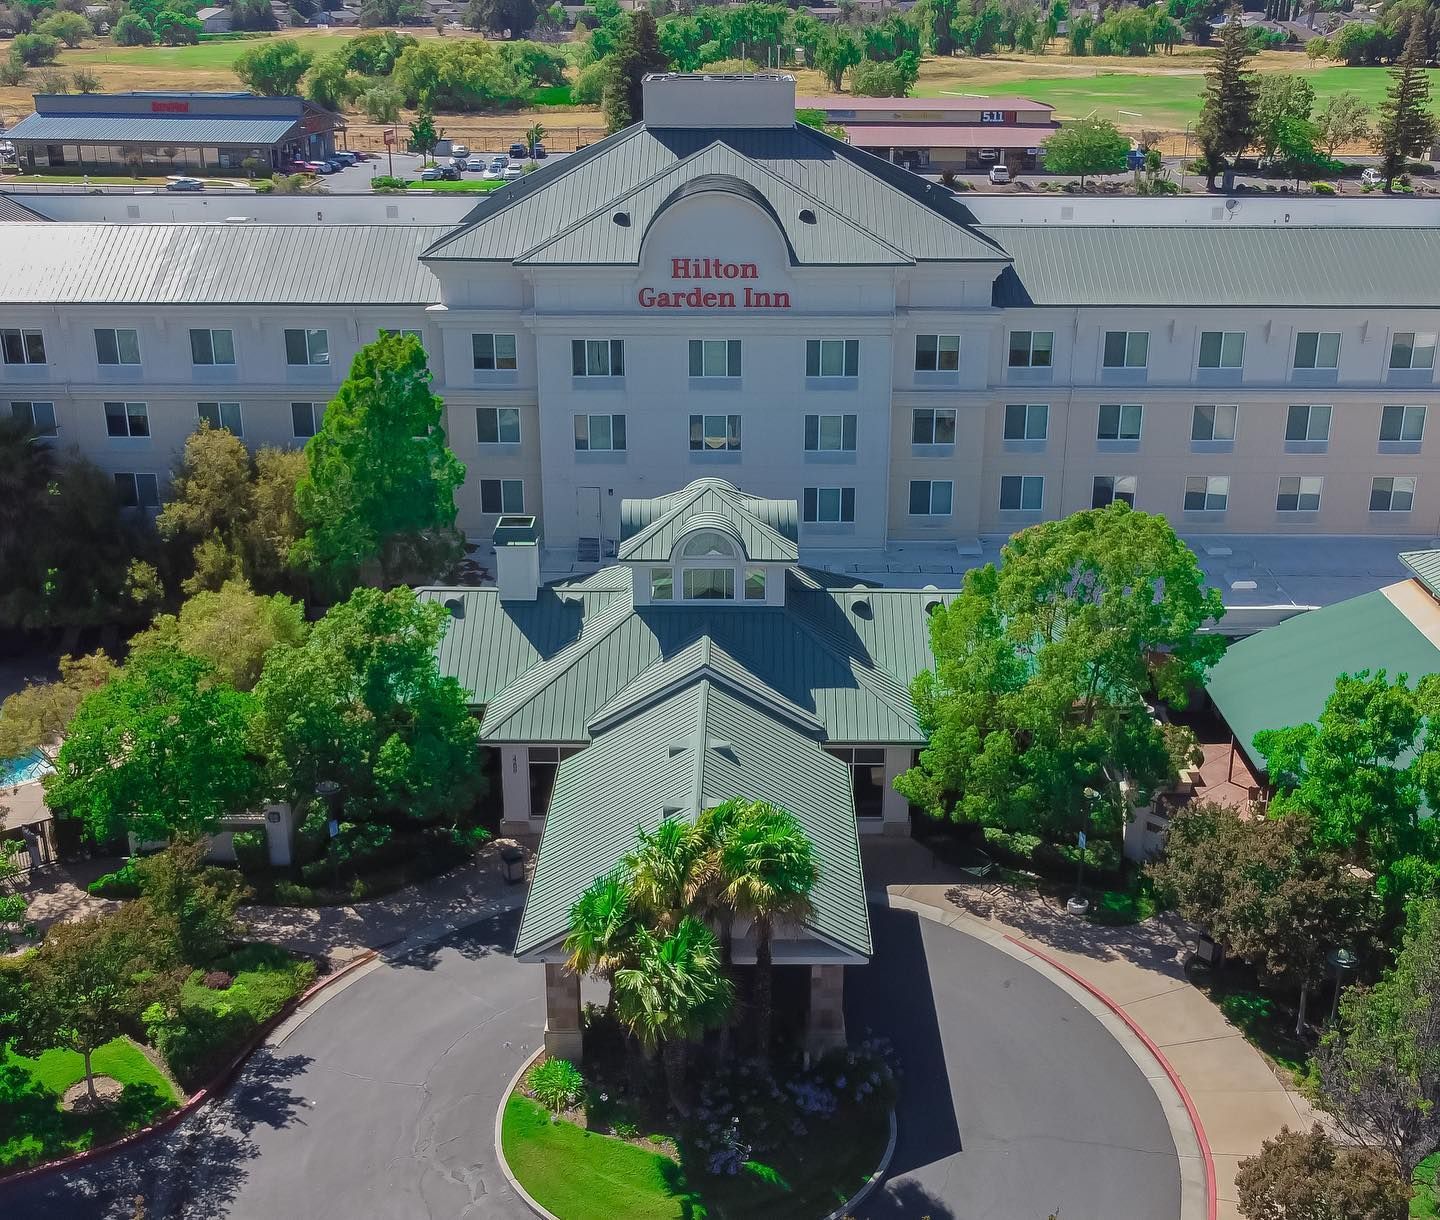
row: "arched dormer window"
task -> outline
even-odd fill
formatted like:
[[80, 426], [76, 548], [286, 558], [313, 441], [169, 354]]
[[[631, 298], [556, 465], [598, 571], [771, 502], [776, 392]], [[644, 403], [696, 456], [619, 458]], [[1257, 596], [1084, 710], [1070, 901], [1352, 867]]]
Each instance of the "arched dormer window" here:
[[718, 531], [706, 530], [695, 533], [682, 544], [681, 556], [685, 559], [699, 559], [718, 558], [735, 559], [736, 550], [732, 542]]

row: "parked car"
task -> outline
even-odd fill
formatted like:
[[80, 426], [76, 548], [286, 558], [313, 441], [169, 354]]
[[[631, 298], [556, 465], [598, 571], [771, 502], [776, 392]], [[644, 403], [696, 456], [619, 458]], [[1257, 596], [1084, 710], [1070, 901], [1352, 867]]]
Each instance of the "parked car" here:
[[203, 191], [206, 187], [202, 180], [192, 177], [181, 176], [170, 179], [165, 186], [166, 191], [185, 192]]
[[312, 160], [303, 163], [307, 171], [314, 174], [321, 174], [331, 172], [328, 167], [328, 163], [320, 160]]
[[503, 180], [508, 182], [520, 179], [525, 176], [523, 168], [517, 164], [510, 164], [503, 172]]
[[468, 157], [469, 153], [468, 147], [462, 143], [453, 143], [451, 149], [452, 159], [463, 160]]
[[322, 159], [311, 163], [316, 173], [323, 174], [334, 174], [341, 168], [339, 164], [333, 161], [326, 159]]
[[453, 165], [449, 165], [440, 167], [440, 176], [443, 180], [454, 181], [459, 181], [462, 175], [460, 169]]
[[509, 150], [509, 157], [513, 160], [523, 160], [527, 155], [526, 147], [523, 143], [515, 142], [510, 145]]
[[470, 156], [464, 165], [468, 171], [477, 172], [485, 171], [488, 163], [483, 156]]
[[420, 181], [435, 181], [442, 179], [442, 169], [438, 166], [429, 166], [422, 169], [419, 175]]
[[1007, 184], [1012, 180], [1007, 166], [1000, 164], [996, 164], [991, 167], [989, 171], [989, 181], [993, 184]]
[[508, 158], [502, 155], [495, 155], [490, 158], [489, 164], [489, 168], [495, 171], [498, 177], [507, 167], [509, 163]]
[[1367, 167], [1362, 173], [1360, 177], [1361, 184], [1374, 186], [1383, 186], [1384, 182], [1384, 176], [1379, 169], [1372, 167]]
[[543, 143], [536, 142], [532, 147], [531, 152], [531, 156], [537, 160], [546, 158], [548, 154]]
[[340, 164], [343, 167], [348, 167], [357, 163], [357, 158], [355, 154], [347, 151], [336, 151], [329, 159]]
[[481, 175], [482, 179], [493, 181], [502, 179], [505, 172], [505, 168], [497, 168], [492, 165], [486, 167]]

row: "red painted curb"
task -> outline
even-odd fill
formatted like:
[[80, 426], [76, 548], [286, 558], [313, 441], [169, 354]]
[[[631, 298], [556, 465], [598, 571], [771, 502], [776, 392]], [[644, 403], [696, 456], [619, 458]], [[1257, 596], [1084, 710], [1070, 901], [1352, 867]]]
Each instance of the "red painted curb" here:
[[1143, 1043], [1165, 1072], [1184, 1104], [1200, 1147], [1206, 1175], [1207, 1212], [1208, 1220], [1216, 1220], [1218, 1209], [1218, 1194], [1211, 1148], [1192, 1098], [1175, 1070], [1161, 1050], [1135, 1020], [1110, 997], [1079, 974], [1049, 954], [1006, 932], [1005, 939], [1044, 961], [1082, 987], [1113, 1011]]
[[168, 1131], [195, 1112], [206, 1102], [220, 1096], [243, 1064], [273, 1030], [313, 996], [331, 986], [378, 955], [372, 950], [364, 953], [314, 983], [257, 1030], [229, 1062], [205, 1085], [155, 1123], [105, 1144], [11, 1174], [0, 1177], [0, 1191], [11, 1184], [31, 1180], [56, 1172], [75, 1168], [108, 1156], [127, 1147]]

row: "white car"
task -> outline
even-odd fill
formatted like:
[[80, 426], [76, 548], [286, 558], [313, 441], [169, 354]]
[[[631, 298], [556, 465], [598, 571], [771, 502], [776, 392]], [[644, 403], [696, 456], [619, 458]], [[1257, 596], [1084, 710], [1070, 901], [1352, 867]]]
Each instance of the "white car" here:
[[1362, 172], [1360, 179], [1362, 184], [1372, 186], [1382, 186], [1385, 180], [1383, 175], [1377, 168], [1369, 167]]
[[989, 181], [993, 184], [1008, 184], [1011, 180], [1010, 174], [1007, 166], [1002, 164], [998, 164], [991, 167], [989, 171]]
[[511, 164], [504, 169], [502, 176], [503, 180], [508, 182], [520, 179], [525, 176], [523, 168], [517, 164]]
[[463, 159], [469, 156], [469, 151], [466, 145], [459, 143], [454, 143], [451, 149], [452, 158], [457, 159]]
[[419, 178], [423, 181], [431, 181], [440, 180], [443, 176], [441, 169], [437, 166], [430, 166], [423, 169], [420, 173]]
[[483, 156], [470, 156], [464, 165], [468, 171], [477, 172], [481, 172], [486, 169], [488, 163]]
[[504, 170], [493, 166], [486, 166], [481, 175], [482, 180], [497, 181], [503, 180]]

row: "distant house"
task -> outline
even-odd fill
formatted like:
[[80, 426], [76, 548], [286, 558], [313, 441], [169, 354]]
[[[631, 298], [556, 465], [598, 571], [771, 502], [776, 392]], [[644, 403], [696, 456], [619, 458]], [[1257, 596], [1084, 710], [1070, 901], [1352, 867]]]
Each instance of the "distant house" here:
[[222, 33], [232, 31], [232, 18], [228, 8], [211, 6], [199, 9], [196, 13], [196, 19], [201, 22], [203, 33]]

